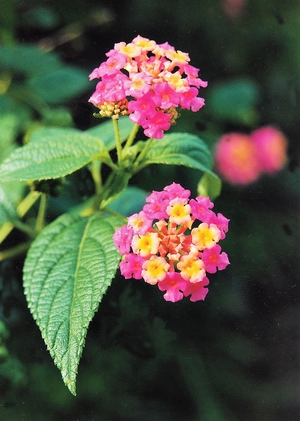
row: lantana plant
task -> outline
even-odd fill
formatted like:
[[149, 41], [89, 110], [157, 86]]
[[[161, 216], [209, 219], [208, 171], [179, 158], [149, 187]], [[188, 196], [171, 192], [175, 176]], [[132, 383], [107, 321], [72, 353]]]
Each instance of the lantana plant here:
[[[182, 109], [198, 112], [204, 106], [204, 99], [198, 96], [200, 89], [208, 85], [198, 77], [198, 69], [190, 65], [189, 54], [177, 50], [168, 43], [160, 44], [138, 35], [131, 43], [117, 43], [107, 54], [107, 60], [89, 74], [91, 80], [98, 79], [95, 90], [89, 100], [95, 107], [95, 117], [109, 119], [86, 131], [69, 128], [43, 127], [33, 131], [27, 136], [25, 145], [16, 149], [0, 166], [1, 182], [26, 182], [29, 193], [18, 206], [15, 217], [5, 222], [0, 229], [0, 240], [5, 239], [13, 228], [21, 229], [30, 236], [22, 249], [29, 247], [24, 266], [24, 288], [29, 308], [40, 330], [51, 355], [71, 393], [76, 394], [76, 376], [89, 324], [103, 296], [114, 278], [120, 263], [120, 271], [125, 278], [144, 279], [146, 283], [158, 286], [167, 301], [176, 302], [189, 295], [191, 301], [204, 300], [209, 282], [207, 275], [226, 268], [230, 262], [218, 243], [223, 240], [228, 229], [228, 218], [212, 211], [213, 204], [202, 188], [200, 195], [191, 200], [191, 192], [175, 182], [147, 196], [145, 205], [132, 214], [125, 205], [125, 198], [131, 210], [139, 205], [145, 193], [127, 184], [131, 177], [151, 164], [180, 165], [199, 170], [206, 181], [216, 177], [212, 170], [212, 156], [204, 141], [197, 136], [186, 133], [166, 133], [176, 121]], [[94, 195], [79, 205], [69, 209], [46, 226], [47, 202], [50, 190], [61, 183], [68, 183], [67, 176], [84, 167], [88, 168], [94, 183]], [[35, 203], [39, 203], [34, 227], [30, 215], [30, 228], [21, 219]], [[143, 132], [139, 141], [140, 127]]]

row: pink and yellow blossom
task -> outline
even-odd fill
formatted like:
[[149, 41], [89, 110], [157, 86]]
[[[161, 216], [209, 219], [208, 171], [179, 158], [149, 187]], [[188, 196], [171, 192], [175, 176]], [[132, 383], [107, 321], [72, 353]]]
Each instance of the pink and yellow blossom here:
[[170, 266], [163, 257], [151, 256], [151, 258], [150, 259], [145, 261], [143, 265], [142, 275], [145, 281], [150, 284], [155, 285], [158, 281], [162, 281], [166, 276], [166, 274]]
[[159, 241], [158, 234], [154, 232], [148, 232], [144, 235], [134, 235], [132, 239], [132, 247], [133, 251], [135, 254], [139, 254], [143, 257], [146, 257], [150, 255], [155, 255], [157, 252], [159, 244]]
[[185, 224], [189, 225], [192, 221], [190, 213], [191, 211], [191, 206], [188, 204], [186, 199], [182, 199], [177, 197], [169, 202], [169, 204], [166, 210], [169, 217], [170, 222], [172, 223], [176, 223], [177, 225], [181, 225]]
[[[202, 81], [198, 76], [199, 70], [189, 64], [190, 59], [188, 54], [174, 48], [167, 43], [160, 44], [139, 35], [130, 43], [121, 42], [115, 44], [113, 49], [106, 53], [108, 59], [97, 68], [93, 70], [89, 76], [90, 80], [99, 79], [95, 92], [91, 96], [89, 101], [99, 108], [99, 115], [117, 119], [121, 115], [128, 115], [131, 121], [143, 127], [145, 136], [161, 140], [165, 133], [176, 120], [179, 114], [177, 108], [191, 109], [194, 113], [204, 106], [204, 99], [198, 97], [199, 89], [207, 86], [207, 82]], [[115, 102], [122, 101], [127, 107], [119, 112], [119, 108], [114, 106]], [[110, 103], [111, 110], [107, 111], [107, 103]]]
[[192, 255], [186, 255], [181, 257], [177, 265], [177, 269], [179, 269], [181, 274], [182, 278], [193, 283], [202, 281], [206, 274], [205, 267], [203, 262], [201, 259], [197, 259], [195, 255], [191, 254]]
[[[216, 214], [211, 210], [214, 206], [208, 197], [199, 196], [194, 199], [189, 199], [190, 191], [185, 189], [179, 184], [173, 183], [160, 191], [153, 191], [147, 198], [142, 211], [129, 217], [127, 225], [118, 229], [113, 238], [116, 246], [123, 257], [120, 265], [120, 269], [125, 278], [143, 279], [149, 284], [158, 286], [159, 290], [166, 291], [164, 295], [165, 300], [175, 302], [189, 295], [191, 301], [203, 300], [208, 292], [207, 286], [209, 282], [206, 274], [225, 269], [229, 262], [227, 254], [221, 251], [221, 246], [216, 243], [225, 238], [228, 228], [228, 219], [220, 213]], [[122, 245], [122, 236], [124, 236], [124, 245]]]
[[139, 212], [128, 217], [128, 222], [127, 226], [132, 229], [134, 234], [145, 234], [151, 226], [151, 223], [143, 211]]
[[200, 251], [205, 249], [207, 248], [211, 248], [220, 240], [221, 236], [221, 232], [219, 228], [214, 224], [201, 223], [197, 228], [195, 228], [191, 231], [192, 237], [193, 242]]

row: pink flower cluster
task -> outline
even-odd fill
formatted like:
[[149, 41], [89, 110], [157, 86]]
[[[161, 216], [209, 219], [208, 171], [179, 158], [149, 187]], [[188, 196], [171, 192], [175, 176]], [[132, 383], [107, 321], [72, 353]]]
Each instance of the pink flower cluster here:
[[109, 58], [90, 74], [89, 79], [100, 79], [89, 101], [100, 109], [99, 115], [118, 119], [120, 115], [128, 115], [131, 121], [143, 127], [145, 136], [160, 139], [164, 136], [164, 131], [169, 129], [178, 116], [177, 108], [190, 109], [196, 113], [204, 104], [204, 99], [197, 96], [200, 87], [206, 87], [207, 83], [198, 78], [198, 69], [189, 64], [190, 59], [188, 54], [175, 49], [167, 43], [159, 44], [152, 40], [138, 36], [130, 43], [122, 42], [115, 44], [114, 48], [105, 55]]
[[220, 213], [216, 214], [211, 210], [214, 205], [208, 197], [199, 196], [189, 200], [190, 191], [175, 183], [165, 187], [163, 191], [153, 191], [147, 198], [142, 211], [129, 217], [127, 224], [117, 229], [113, 237], [115, 244], [123, 258], [120, 264], [121, 274], [127, 279], [133, 278], [142, 279], [152, 285], [156, 284], [161, 291], [167, 291], [164, 295], [165, 300], [175, 302], [180, 300], [185, 296], [190, 296], [191, 301], [204, 300], [208, 291], [207, 287], [209, 281], [206, 275], [215, 273], [217, 269], [224, 270], [229, 263], [227, 254], [222, 251], [218, 242], [224, 238], [227, 231], [229, 220]]
[[245, 185], [254, 182], [264, 173], [270, 174], [279, 171], [285, 164], [287, 160], [287, 149], [288, 143], [283, 133], [271, 126], [266, 126], [255, 130], [249, 135], [238, 133], [232, 133], [222, 136], [216, 145], [214, 154], [216, 169], [220, 176], [230, 183], [238, 185]]

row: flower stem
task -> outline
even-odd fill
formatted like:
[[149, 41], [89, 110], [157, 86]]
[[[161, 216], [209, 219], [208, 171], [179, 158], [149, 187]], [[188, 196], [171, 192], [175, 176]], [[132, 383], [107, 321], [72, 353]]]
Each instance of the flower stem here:
[[0, 231], [0, 245], [10, 233], [13, 229], [14, 228], [14, 224], [10, 221], [7, 221], [1, 226]]
[[38, 199], [40, 197], [41, 193], [36, 191], [31, 191], [20, 203], [17, 207], [17, 212], [20, 217], [23, 217], [27, 212], [34, 204]]
[[135, 167], [139, 167], [138, 166], [143, 159], [150, 148], [151, 145], [154, 139], [153, 138], [149, 138], [145, 146], [142, 150], [134, 163]]
[[42, 230], [44, 223], [45, 215], [46, 211], [47, 195], [44, 193], [42, 193], [40, 203], [37, 217], [35, 227], [36, 233], [38, 233]]
[[5, 260], [8, 259], [13, 258], [25, 253], [29, 248], [31, 244], [31, 241], [23, 243], [11, 248], [0, 252], [0, 262]]
[[120, 137], [120, 133], [119, 129], [118, 120], [116, 119], [112, 119], [113, 123], [114, 130], [115, 134], [116, 146], [118, 161], [119, 164], [122, 158], [122, 149]]
[[17, 229], [29, 236], [29, 237], [34, 238], [36, 234], [35, 230], [26, 224], [19, 220], [14, 220], [13, 222], [13, 226]]
[[134, 124], [134, 125], [130, 134], [128, 138], [124, 147], [124, 149], [129, 148], [132, 144], [135, 138], [137, 133], [140, 126], [138, 124]]
[[97, 196], [98, 195], [102, 192], [102, 186], [101, 167], [101, 162], [97, 160], [94, 160], [91, 162], [90, 171], [92, 175], [95, 186], [95, 190]]

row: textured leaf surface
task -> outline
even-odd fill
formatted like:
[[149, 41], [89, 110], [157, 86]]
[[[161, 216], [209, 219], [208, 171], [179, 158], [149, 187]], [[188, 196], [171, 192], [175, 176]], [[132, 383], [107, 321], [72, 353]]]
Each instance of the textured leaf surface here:
[[121, 225], [123, 221], [116, 217], [101, 217], [96, 215], [86, 218], [64, 214], [46, 228], [42, 232], [33, 243], [27, 256], [24, 267], [24, 288], [30, 310], [40, 329], [54, 362], [61, 371], [64, 382], [72, 393], [76, 395], [76, 376], [88, 326], [103, 296], [115, 275], [120, 256], [113, 243], [112, 236], [116, 227]]
[[211, 154], [204, 141], [198, 137], [198, 136], [186, 133], [173, 133], [169, 134], [166, 134], [162, 140], [154, 141], [151, 146], [145, 157], [144, 162], [146, 165], [151, 164], [181, 165], [207, 172], [211, 172], [212, 161]]
[[18, 218], [15, 208], [12, 202], [10, 201], [8, 196], [2, 187], [0, 185], [0, 224], [1, 226], [4, 222], [13, 220]]
[[[111, 119], [107, 119], [109, 120], [104, 121], [100, 124], [87, 130], [86, 132], [91, 135], [100, 138], [105, 145], [108, 150], [113, 150], [116, 146], [115, 135], [114, 130], [113, 123]], [[134, 123], [131, 122], [128, 117], [121, 117], [118, 122], [121, 142], [125, 141], [128, 137], [134, 127]]]
[[88, 163], [98, 154], [100, 159], [102, 154], [104, 159], [108, 154], [101, 140], [97, 138], [73, 129], [44, 128], [34, 132], [30, 141], [27, 145], [17, 149], [4, 161], [0, 167], [0, 180], [7, 181], [17, 180], [24, 181], [57, 178], [67, 175], [77, 170]]

